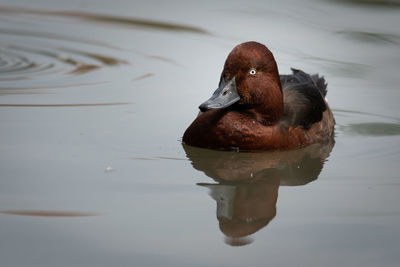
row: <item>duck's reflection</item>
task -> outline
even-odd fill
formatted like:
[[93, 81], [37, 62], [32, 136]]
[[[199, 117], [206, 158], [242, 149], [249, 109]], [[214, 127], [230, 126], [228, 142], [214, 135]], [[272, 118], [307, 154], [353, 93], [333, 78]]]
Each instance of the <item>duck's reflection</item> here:
[[217, 218], [219, 222], [220, 229], [226, 236], [226, 243], [234, 246], [245, 245], [252, 242], [250, 235], [265, 227], [275, 216], [279, 185], [287, 185], [291, 186], [304, 185], [318, 178], [324, 164], [332, 149], [334, 144], [333, 140], [325, 144], [315, 144], [299, 150], [280, 152], [248, 153], [243, 153], [209, 150], [183, 145], [187, 156], [191, 161], [194, 168], [203, 172], [218, 183], [199, 183], [198, 185], [209, 188], [211, 197], [217, 202]]

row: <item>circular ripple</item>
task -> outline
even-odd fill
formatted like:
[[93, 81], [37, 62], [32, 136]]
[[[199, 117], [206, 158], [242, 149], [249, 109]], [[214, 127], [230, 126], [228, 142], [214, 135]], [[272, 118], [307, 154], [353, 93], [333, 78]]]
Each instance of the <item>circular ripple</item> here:
[[87, 73], [104, 67], [122, 64], [127, 62], [114, 58], [110, 56], [92, 53], [91, 52], [74, 50], [67, 48], [58, 48], [44, 47], [40, 48], [33, 46], [6, 45], [0, 48], [0, 80], [17, 80], [36, 79], [44, 75], [51, 74], [52, 77], [56, 74], [67, 75], [74, 75]]
[[8, 48], [0, 48], [0, 80], [19, 80], [29, 78], [23, 75], [31, 73], [40, 72], [50, 69], [54, 67], [54, 63], [36, 62], [32, 61], [27, 56], [23, 54]]
[[32, 32], [28, 30], [8, 29], [0, 29], [0, 95], [11, 94], [19, 94], [33, 89], [71, 87], [84, 85], [104, 83], [104, 75], [95, 76], [90, 79], [83, 77], [85, 74], [92, 73], [101, 69], [126, 64], [127, 62], [111, 55], [116, 54], [117, 50], [98, 42], [91, 40], [82, 39], [57, 33], [48, 33], [36, 31]]

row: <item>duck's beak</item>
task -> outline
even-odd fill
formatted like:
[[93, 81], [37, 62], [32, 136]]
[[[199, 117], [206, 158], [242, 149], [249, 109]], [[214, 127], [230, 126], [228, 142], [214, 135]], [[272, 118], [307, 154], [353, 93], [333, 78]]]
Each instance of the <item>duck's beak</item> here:
[[200, 105], [199, 108], [202, 112], [212, 109], [219, 109], [227, 107], [231, 105], [240, 100], [240, 97], [237, 91], [236, 82], [235, 83], [235, 78], [230, 79], [227, 83], [222, 78], [219, 86], [213, 94], [212, 97]]

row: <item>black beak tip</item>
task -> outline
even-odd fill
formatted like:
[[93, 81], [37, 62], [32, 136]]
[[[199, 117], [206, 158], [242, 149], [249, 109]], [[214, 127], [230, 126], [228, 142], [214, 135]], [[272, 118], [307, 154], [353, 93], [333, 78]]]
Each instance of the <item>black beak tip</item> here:
[[209, 109], [203, 104], [202, 103], [199, 107], [200, 111], [203, 112], [207, 111]]

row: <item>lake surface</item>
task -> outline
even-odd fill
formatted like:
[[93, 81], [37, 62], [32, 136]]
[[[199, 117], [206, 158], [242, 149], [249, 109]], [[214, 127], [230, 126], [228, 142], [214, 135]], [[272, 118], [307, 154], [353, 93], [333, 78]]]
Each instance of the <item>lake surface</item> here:
[[[398, 102], [400, 98], [400, 1], [289, 0], [267, 3], [263, 1], [126, 1], [28, 1], [0, 0], [0, 266], [370, 266], [400, 266], [400, 108]], [[198, 105], [208, 98], [217, 86], [225, 59], [235, 45], [250, 39], [266, 44], [274, 54], [281, 73], [288, 73], [292, 67], [324, 75], [328, 83], [328, 98], [337, 122], [335, 143], [311, 146], [305, 149], [285, 152], [253, 153], [220, 152], [184, 146], [180, 141], [184, 131], [198, 113]]]

